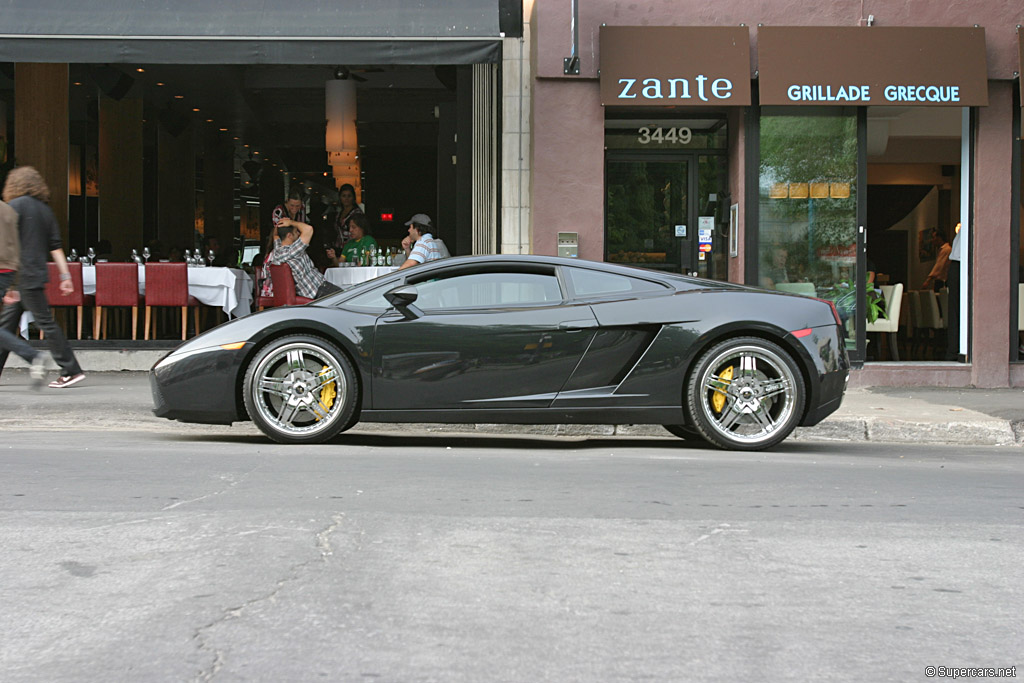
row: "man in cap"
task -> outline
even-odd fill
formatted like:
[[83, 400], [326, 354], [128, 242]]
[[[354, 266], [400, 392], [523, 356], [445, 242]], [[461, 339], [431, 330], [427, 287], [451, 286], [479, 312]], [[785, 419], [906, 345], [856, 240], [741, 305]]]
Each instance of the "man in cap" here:
[[405, 224], [408, 228], [409, 235], [401, 242], [407, 258], [402, 264], [400, 269], [412, 267], [416, 265], [443, 258], [449, 254], [441, 241], [434, 238], [431, 233], [432, 223], [430, 217], [422, 213], [417, 213]]

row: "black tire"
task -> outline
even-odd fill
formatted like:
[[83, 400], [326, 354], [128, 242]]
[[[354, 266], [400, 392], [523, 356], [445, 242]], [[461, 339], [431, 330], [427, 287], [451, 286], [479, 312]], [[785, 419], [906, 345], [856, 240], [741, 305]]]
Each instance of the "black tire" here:
[[699, 431], [688, 425], [682, 424], [676, 424], [672, 425], [662, 425], [665, 429], [675, 436], [686, 441], [704, 441], [704, 437]]
[[806, 390], [800, 370], [791, 355], [775, 343], [756, 337], [741, 337], [720, 342], [703, 354], [695, 365], [687, 386], [687, 409], [691, 423], [704, 439], [722, 449], [752, 451], [773, 447], [786, 438], [798, 424], [802, 416], [806, 400]]
[[359, 391], [358, 378], [349, 360], [334, 344], [322, 338], [308, 335], [292, 335], [274, 340], [258, 351], [247, 368], [243, 388], [243, 396], [249, 416], [262, 432], [278, 443], [309, 444], [325, 442], [353, 425], [358, 414]]

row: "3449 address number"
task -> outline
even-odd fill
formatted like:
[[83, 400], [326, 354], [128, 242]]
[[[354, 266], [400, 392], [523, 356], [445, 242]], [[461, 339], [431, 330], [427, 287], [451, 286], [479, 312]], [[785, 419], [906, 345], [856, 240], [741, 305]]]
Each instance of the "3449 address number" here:
[[671, 128], [658, 127], [654, 128], [646, 127], [642, 127], [638, 129], [638, 143], [644, 145], [653, 143], [662, 144], [666, 143], [673, 144], [689, 144], [692, 139], [692, 130], [687, 127]]

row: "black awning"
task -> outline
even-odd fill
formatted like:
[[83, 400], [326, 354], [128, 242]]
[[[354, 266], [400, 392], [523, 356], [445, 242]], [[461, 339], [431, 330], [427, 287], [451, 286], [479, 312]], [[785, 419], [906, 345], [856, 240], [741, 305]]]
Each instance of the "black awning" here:
[[500, 56], [499, 4], [497, 0], [294, 0], [287, 2], [237, 0], [229, 4], [187, 0], [102, 0], [71, 4], [63, 0], [0, 0], [0, 61], [17, 62], [190, 63], [219, 64], [458, 64], [496, 62]]

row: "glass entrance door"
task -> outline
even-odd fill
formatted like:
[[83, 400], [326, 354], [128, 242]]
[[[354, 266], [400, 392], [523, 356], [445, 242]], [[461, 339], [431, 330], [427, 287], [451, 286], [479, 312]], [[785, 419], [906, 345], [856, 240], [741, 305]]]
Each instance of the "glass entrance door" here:
[[606, 162], [605, 261], [718, 279], [727, 279], [726, 256], [728, 228], [727, 206], [723, 209], [721, 186], [726, 177], [724, 156], [708, 154], [676, 154], [665, 156], [610, 153]]

